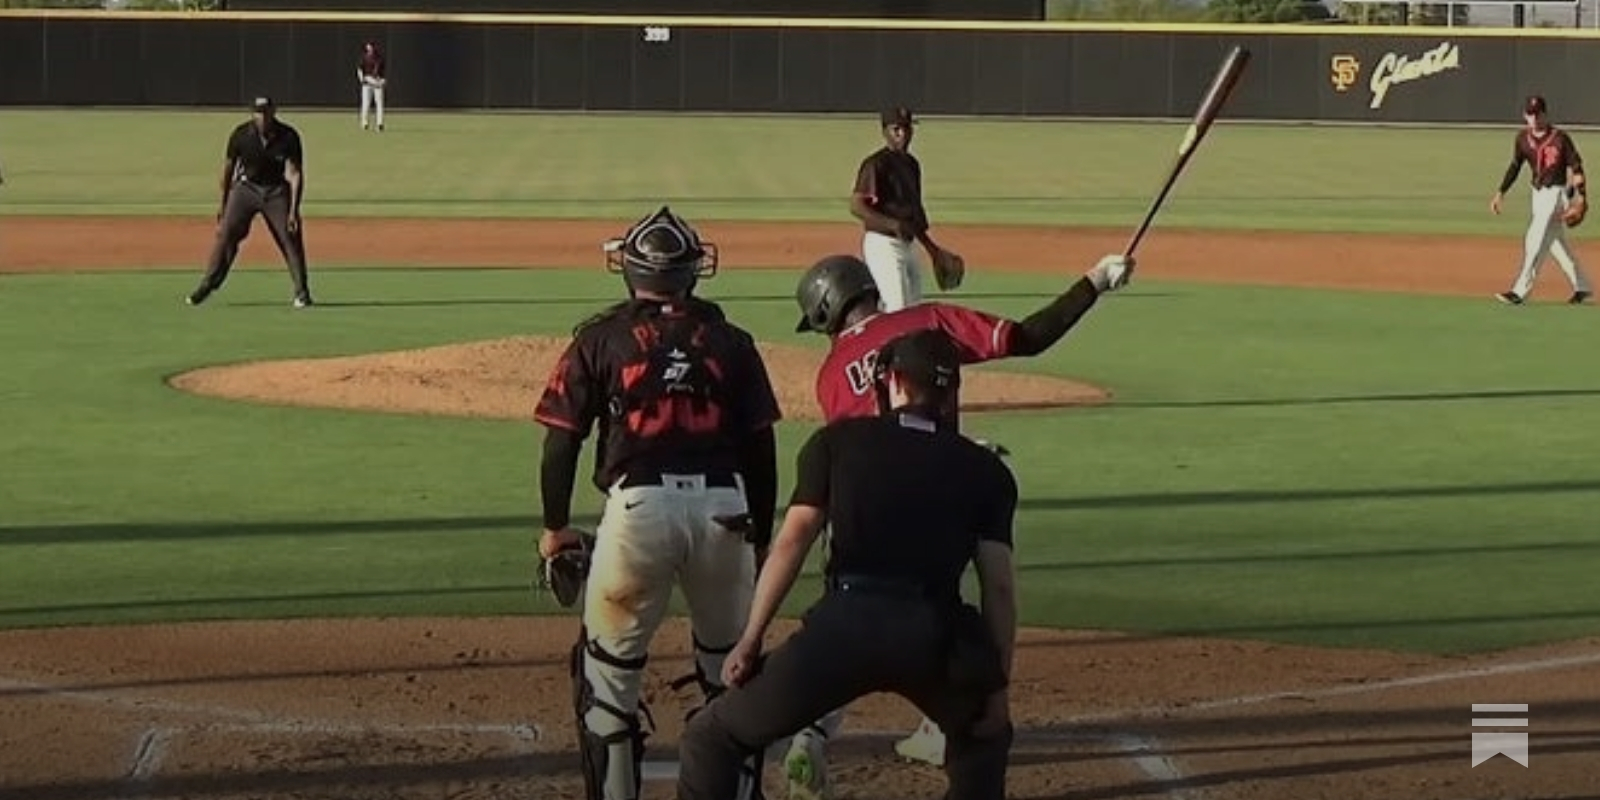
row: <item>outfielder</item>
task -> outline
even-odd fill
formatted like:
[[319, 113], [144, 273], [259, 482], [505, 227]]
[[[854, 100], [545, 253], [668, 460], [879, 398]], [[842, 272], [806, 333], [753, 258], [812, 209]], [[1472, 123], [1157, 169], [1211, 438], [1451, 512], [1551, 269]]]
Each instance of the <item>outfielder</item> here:
[[[750, 609], [758, 557], [770, 539], [776, 499], [776, 447], [773, 427], [781, 413], [764, 364], [749, 334], [726, 319], [718, 305], [692, 296], [698, 279], [715, 274], [717, 250], [665, 206], [607, 245], [607, 267], [621, 273], [631, 296], [580, 325], [545, 386], [534, 416], [547, 430], [540, 469], [544, 527], [539, 552], [547, 560], [580, 542], [580, 533], [570, 528], [570, 499], [582, 444], [596, 424], [599, 430], [594, 483], [606, 496], [584, 587], [581, 634], [571, 661], [581, 762], [588, 800], [638, 800], [645, 733], [640, 722], [640, 691], [650, 643], [665, 615], [676, 582], [682, 590], [690, 610], [696, 673], [708, 701], [722, 690], [722, 662], [742, 632]], [[748, 766], [743, 800], [759, 796], [759, 757]]]
[[[1122, 288], [1131, 280], [1136, 261], [1119, 255], [1106, 255], [1062, 294], [1020, 322], [960, 306], [931, 302], [895, 311], [882, 311], [879, 290], [867, 265], [851, 255], [831, 255], [816, 262], [800, 279], [795, 295], [802, 314], [795, 331], [821, 333], [833, 340], [815, 379], [816, 397], [827, 421], [874, 416], [881, 411], [872, 379], [878, 354], [889, 341], [920, 330], [941, 330], [955, 341], [963, 363], [978, 363], [1005, 358], [1038, 355], [1060, 341], [1096, 303], [1100, 295]], [[791, 797], [810, 798], [825, 796], [827, 784], [823, 750], [825, 741], [837, 732], [844, 712], [840, 708], [794, 736], [784, 762], [791, 782]], [[907, 758], [941, 765], [946, 739], [936, 724], [925, 718], [913, 735], [895, 744], [897, 752]], [[952, 391], [941, 421], [959, 431], [959, 396]]]
[[1530, 166], [1532, 217], [1525, 236], [1521, 269], [1511, 289], [1495, 296], [1500, 302], [1521, 305], [1531, 292], [1539, 269], [1547, 255], [1553, 257], [1574, 289], [1567, 303], [1582, 304], [1592, 296], [1592, 287], [1581, 263], [1568, 244], [1565, 228], [1581, 223], [1587, 211], [1586, 182], [1581, 155], [1568, 133], [1548, 122], [1546, 99], [1535, 94], [1526, 100], [1523, 107], [1525, 126], [1515, 137], [1511, 160], [1490, 205], [1492, 213], [1499, 215], [1505, 191], [1511, 188], [1525, 162]]
[[859, 166], [850, 203], [851, 213], [864, 225], [862, 255], [880, 289], [884, 310], [892, 311], [921, 302], [923, 296], [921, 268], [911, 242], [920, 242], [929, 256], [939, 287], [947, 291], [958, 287], [964, 275], [964, 263], [960, 255], [942, 248], [928, 235], [930, 225], [922, 200], [922, 173], [920, 163], [910, 152], [914, 122], [910, 110], [896, 107], [880, 114], [885, 145], [862, 160]]
[[357, 68], [357, 75], [360, 88], [360, 122], [363, 130], [369, 130], [369, 113], [375, 108], [376, 131], [384, 131], [385, 109], [386, 61], [376, 44], [370, 41], [364, 44]]

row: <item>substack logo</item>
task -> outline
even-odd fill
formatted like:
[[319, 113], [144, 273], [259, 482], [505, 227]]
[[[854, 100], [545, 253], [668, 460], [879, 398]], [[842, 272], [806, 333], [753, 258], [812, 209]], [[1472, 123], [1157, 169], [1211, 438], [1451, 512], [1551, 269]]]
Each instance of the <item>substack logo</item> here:
[[[1505, 717], [1499, 718], [1473, 716], [1472, 723], [1473, 728], [1522, 728], [1518, 731], [1474, 730], [1472, 737], [1472, 755], [1471, 764], [1474, 768], [1497, 755], [1504, 755], [1525, 767], [1529, 767], [1529, 736], [1527, 732], [1528, 720], [1526, 716], [1514, 718]], [[1471, 705], [1474, 715], [1482, 713], [1518, 713], [1526, 715], [1529, 708], [1527, 704], [1502, 704], [1489, 703]]]

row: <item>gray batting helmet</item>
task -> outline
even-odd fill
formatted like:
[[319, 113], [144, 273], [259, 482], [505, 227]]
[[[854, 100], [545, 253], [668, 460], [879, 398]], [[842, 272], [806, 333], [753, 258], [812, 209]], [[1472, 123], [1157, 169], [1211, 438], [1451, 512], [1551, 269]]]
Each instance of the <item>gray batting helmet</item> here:
[[713, 276], [717, 268], [717, 249], [713, 242], [703, 241], [690, 225], [664, 205], [658, 211], [635, 224], [622, 238], [609, 240], [604, 246], [608, 271], [622, 274], [631, 292], [640, 290], [664, 294], [688, 293], [700, 278]]
[[800, 279], [796, 292], [796, 300], [803, 313], [795, 332], [815, 331], [831, 335], [843, 327], [845, 313], [855, 301], [869, 294], [876, 296], [878, 291], [869, 269], [862, 260], [853, 255], [829, 255], [816, 262]]

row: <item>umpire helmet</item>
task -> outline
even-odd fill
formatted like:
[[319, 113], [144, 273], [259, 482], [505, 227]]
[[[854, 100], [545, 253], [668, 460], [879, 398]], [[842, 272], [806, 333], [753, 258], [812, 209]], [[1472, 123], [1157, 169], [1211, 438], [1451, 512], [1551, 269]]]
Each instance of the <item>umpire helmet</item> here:
[[878, 291], [868, 266], [856, 256], [840, 254], [824, 257], [807, 270], [797, 286], [796, 299], [803, 315], [796, 327], [796, 333], [812, 331], [833, 335], [843, 327], [846, 313], [855, 302], [869, 294], [876, 298]]
[[637, 291], [665, 294], [685, 294], [692, 290], [699, 278], [714, 276], [717, 266], [717, 249], [713, 243], [701, 240], [698, 234], [690, 225], [664, 205], [655, 213], [639, 221], [621, 238], [609, 240], [604, 246], [608, 271], [622, 274], [631, 294]]
[[883, 345], [875, 357], [873, 367], [873, 383], [880, 413], [889, 412], [888, 376], [892, 372], [897, 376], [914, 403], [945, 410], [953, 399], [961, 383], [960, 369], [961, 355], [955, 343], [947, 333], [937, 329], [924, 329], [900, 336]]

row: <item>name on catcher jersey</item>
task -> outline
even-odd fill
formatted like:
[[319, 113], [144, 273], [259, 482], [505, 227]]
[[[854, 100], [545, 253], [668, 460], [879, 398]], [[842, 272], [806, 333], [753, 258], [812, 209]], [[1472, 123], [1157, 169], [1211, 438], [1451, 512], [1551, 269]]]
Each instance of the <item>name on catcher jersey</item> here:
[[1010, 320], [965, 307], [936, 303], [921, 303], [892, 312], [880, 313], [842, 331], [836, 338], [817, 375], [816, 390], [817, 400], [827, 422], [852, 417], [876, 416], [878, 412], [872, 380], [877, 353], [885, 344], [903, 335], [922, 330], [942, 330], [954, 341], [964, 363], [977, 363], [1005, 357], [1009, 354]]

